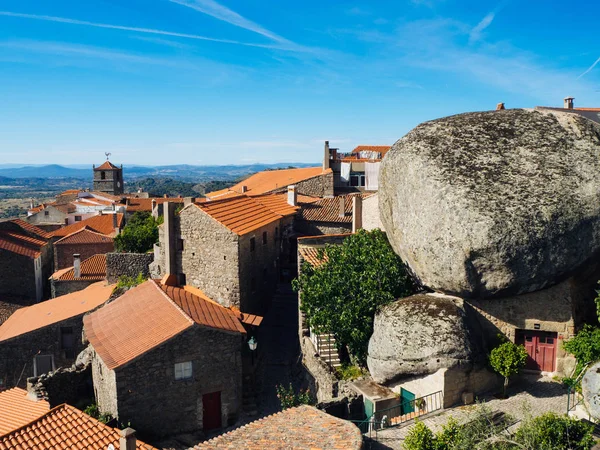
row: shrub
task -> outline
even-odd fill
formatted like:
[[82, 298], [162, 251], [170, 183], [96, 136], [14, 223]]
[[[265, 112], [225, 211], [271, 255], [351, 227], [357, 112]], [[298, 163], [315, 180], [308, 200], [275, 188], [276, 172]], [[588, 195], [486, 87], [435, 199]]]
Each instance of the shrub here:
[[560, 416], [554, 413], [546, 413], [544, 415], [525, 421], [522, 426], [518, 429], [514, 437], [515, 441], [523, 446], [523, 448], [541, 450], [590, 450], [595, 444], [592, 434], [593, 430], [593, 425], [565, 416]]
[[113, 420], [112, 414], [106, 413], [101, 413], [96, 403], [92, 403], [86, 407], [83, 411], [86, 414], [96, 419], [105, 424]]
[[404, 441], [403, 448], [406, 450], [436, 450], [437, 448], [436, 438], [431, 430], [424, 424], [420, 421], [416, 420], [414, 425], [408, 433]]
[[521, 369], [525, 365], [528, 354], [524, 346], [522, 345], [517, 345], [511, 342], [505, 342], [492, 350], [489, 358], [490, 364], [495, 371], [504, 377], [503, 391], [503, 395], [506, 396], [506, 388], [509, 382], [509, 378], [514, 375], [518, 374]]
[[359, 367], [355, 365], [347, 364], [342, 364], [342, 366], [336, 368], [336, 374], [338, 379], [345, 380], [353, 380], [362, 376], [366, 373]]
[[297, 393], [294, 392], [291, 382], [288, 387], [281, 385], [276, 386], [277, 397], [280, 401], [281, 409], [284, 410], [288, 408], [295, 407], [303, 404], [310, 405], [314, 404], [314, 402], [309, 389], [302, 391], [302, 390]]
[[140, 273], [134, 278], [127, 275], [123, 275], [119, 277], [115, 290], [123, 290], [131, 288], [136, 286], [146, 281], [146, 278]]

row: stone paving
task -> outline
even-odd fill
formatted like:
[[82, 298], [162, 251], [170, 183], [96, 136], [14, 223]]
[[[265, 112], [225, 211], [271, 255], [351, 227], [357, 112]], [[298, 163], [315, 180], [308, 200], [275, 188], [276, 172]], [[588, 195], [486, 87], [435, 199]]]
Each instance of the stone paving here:
[[[553, 412], [561, 414], [566, 413], [567, 405], [567, 390], [563, 385], [548, 378], [532, 375], [525, 375], [517, 382], [508, 388], [509, 399], [499, 399], [492, 396], [485, 396], [478, 401], [485, 402], [492, 412], [503, 412], [511, 416], [516, 422], [512, 427], [516, 428], [519, 422], [524, 418], [528, 411], [532, 416], [538, 416], [547, 412]], [[425, 417], [419, 420], [435, 432], [440, 430], [452, 415], [459, 423], [467, 422], [476, 406], [464, 406], [445, 410], [439, 413]], [[391, 428], [377, 432], [377, 443], [371, 446], [367, 445], [366, 449], [402, 449], [403, 441], [407, 434], [415, 423], [410, 423], [403, 427]]]

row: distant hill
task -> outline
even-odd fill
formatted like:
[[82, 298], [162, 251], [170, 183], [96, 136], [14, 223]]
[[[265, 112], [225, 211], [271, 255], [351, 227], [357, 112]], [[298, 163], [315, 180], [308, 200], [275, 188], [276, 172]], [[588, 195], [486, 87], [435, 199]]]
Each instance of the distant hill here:
[[78, 178], [80, 179], [91, 178], [91, 169], [86, 170], [82, 169], [74, 169], [68, 168], [58, 165], [48, 165], [44, 166], [27, 166], [16, 168], [6, 168], [0, 169], [0, 176], [12, 178]]

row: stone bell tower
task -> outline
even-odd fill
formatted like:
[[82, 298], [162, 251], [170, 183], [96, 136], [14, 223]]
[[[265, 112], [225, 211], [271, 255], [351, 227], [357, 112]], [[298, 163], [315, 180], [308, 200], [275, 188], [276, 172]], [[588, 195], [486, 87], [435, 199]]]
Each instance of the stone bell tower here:
[[104, 163], [97, 167], [93, 165], [93, 190], [96, 191], [114, 195], [118, 195], [124, 193], [123, 184], [123, 167], [117, 167], [108, 160], [110, 153], [105, 153], [107, 159]]

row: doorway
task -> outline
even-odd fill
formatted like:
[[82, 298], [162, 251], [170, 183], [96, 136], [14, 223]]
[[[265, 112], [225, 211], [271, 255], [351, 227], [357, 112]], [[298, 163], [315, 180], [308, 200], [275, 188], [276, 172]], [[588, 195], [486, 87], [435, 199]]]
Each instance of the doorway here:
[[554, 372], [555, 367], [557, 340], [557, 333], [533, 330], [518, 330], [516, 342], [525, 346], [528, 356], [525, 368], [529, 370], [548, 372]]
[[203, 430], [207, 431], [221, 428], [222, 424], [221, 419], [221, 391], [205, 394], [202, 396], [203, 408]]

